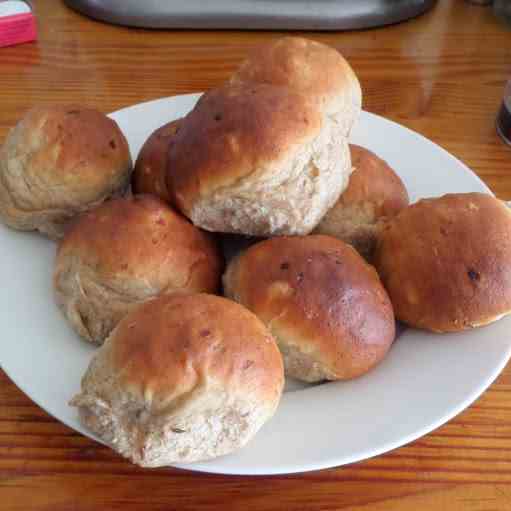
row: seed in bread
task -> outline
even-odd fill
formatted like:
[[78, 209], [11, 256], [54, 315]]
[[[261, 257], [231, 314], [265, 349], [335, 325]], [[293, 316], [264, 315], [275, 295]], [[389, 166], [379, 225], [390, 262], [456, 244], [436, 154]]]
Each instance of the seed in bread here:
[[283, 37], [260, 46], [245, 60], [231, 78], [231, 83], [261, 83], [290, 87], [305, 94], [317, 102], [324, 117], [328, 117], [336, 122], [344, 136], [348, 135], [361, 110], [362, 94], [358, 79], [349, 64], [337, 50], [321, 43], [300, 37]]
[[347, 184], [351, 166], [347, 141], [340, 132], [335, 122], [323, 119], [315, 102], [305, 95], [288, 88], [261, 84], [243, 85], [237, 86], [227, 85], [204, 94], [195, 107], [183, 120], [170, 148], [167, 179], [175, 204], [196, 225], [210, 231], [236, 233], [257, 236], [309, 233], [338, 198]]
[[205, 460], [230, 453], [245, 445], [274, 413], [281, 397], [284, 380], [282, 359], [273, 338], [261, 321], [244, 307], [220, 297], [202, 294], [160, 296], [136, 308], [119, 323], [105, 343], [97, 352], [82, 380], [81, 392], [71, 400], [71, 405], [78, 407], [82, 423], [121, 454], [140, 466], [151, 467]]
[[283, 355], [286, 374], [308, 382], [349, 379], [362, 375], [383, 359], [395, 338], [395, 322], [391, 303], [374, 269], [350, 246], [335, 238], [320, 235], [301, 237], [277, 237], [254, 245], [230, 262], [223, 279], [225, 295], [244, 305], [258, 316], [268, 327], [274, 336]]
[[381, 232], [375, 253], [374, 263], [391, 298], [397, 318], [412, 326], [437, 332], [453, 332], [488, 324], [511, 312], [511, 211], [499, 200], [489, 195], [480, 193], [455, 193], [436, 198], [422, 200], [403, 210], [386, 224]]
[[217, 245], [209, 233], [202, 232], [156, 197], [149, 195], [138, 195], [133, 197], [112, 200], [85, 214], [70, 229], [59, 245], [55, 265], [54, 284], [57, 303], [76, 332], [90, 342], [101, 344], [121, 318], [137, 304], [158, 295], [176, 292], [218, 292], [223, 261]]
[[350, 144], [351, 159], [353, 170], [347, 187], [333, 207], [327, 213], [316, 228], [315, 233], [333, 236], [354, 246], [366, 259], [370, 260], [375, 246], [378, 233], [386, 219], [391, 218], [408, 205], [409, 201], [407, 190], [399, 177], [386, 162], [367, 149], [357, 145]]
[[10, 227], [21, 230], [37, 230], [54, 239], [62, 237], [69, 222], [79, 214], [96, 206], [108, 198], [124, 194], [129, 186], [132, 163], [127, 141], [116, 123], [98, 110], [74, 105], [50, 105], [32, 108], [9, 133], [0, 151], [0, 219]]
[[151, 194], [159, 197], [169, 204], [171, 201], [171, 196], [167, 189], [166, 177], [167, 161], [167, 154], [168, 148], [179, 128], [181, 119], [177, 119], [162, 126], [153, 132], [148, 138], [142, 147], [136, 161], [132, 177], [132, 188], [134, 193], [139, 194]]

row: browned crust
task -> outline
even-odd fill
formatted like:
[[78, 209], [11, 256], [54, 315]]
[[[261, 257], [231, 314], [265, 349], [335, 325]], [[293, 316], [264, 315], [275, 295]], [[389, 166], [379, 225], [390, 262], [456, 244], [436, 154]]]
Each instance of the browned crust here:
[[347, 379], [363, 374], [383, 358], [395, 337], [395, 325], [391, 303], [374, 269], [366, 263], [351, 247], [336, 239], [326, 236], [315, 235], [303, 237], [280, 237], [261, 242], [251, 247], [230, 264], [224, 279], [224, 285], [228, 294], [253, 311], [270, 329], [280, 343], [292, 343], [304, 353], [309, 353], [319, 361], [335, 379]]
[[29, 172], [37, 173], [38, 184], [48, 189], [65, 190], [64, 193], [45, 194], [37, 199], [38, 209], [65, 207], [69, 202], [74, 205], [78, 202], [84, 204], [96, 200], [105, 195], [110, 186], [118, 186], [119, 176], [130, 172], [132, 163], [127, 141], [116, 123], [101, 112], [94, 109], [76, 105], [48, 105], [33, 108], [29, 111], [14, 130], [17, 141], [16, 153], [32, 152], [28, 164]]
[[353, 245], [366, 259], [371, 260], [379, 230], [386, 219], [394, 216], [409, 204], [409, 199], [407, 191], [401, 179], [385, 161], [367, 149], [350, 143], [351, 160], [354, 170], [350, 177], [348, 186], [336, 203], [328, 212], [317, 227], [315, 233], [331, 235]]
[[132, 177], [132, 184], [133, 192], [137, 194], [151, 194], [159, 197], [168, 203], [171, 201], [171, 195], [168, 191], [166, 181], [167, 153], [170, 142], [177, 132], [180, 125], [181, 119], [177, 119], [162, 126], [153, 132], [148, 138], [142, 147], [137, 158]]
[[57, 274], [60, 262], [70, 258], [77, 258], [83, 266], [89, 267], [102, 282], [139, 280], [157, 290], [186, 288], [191, 291], [217, 292], [223, 264], [222, 256], [212, 236], [198, 229], [158, 198], [148, 195], [111, 200], [84, 215], [69, 231], [59, 245], [57, 259]]
[[135, 387], [146, 399], [171, 402], [174, 396], [184, 395], [198, 384], [207, 380], [218, 383], [234, 394], [242, 395], [246, 393], [274, 403], [279, 399], [283, 384], [283, 368], [280, 354], [274, 340], [268, 330], [256, 316], [242, 306], [224, 298], [202, 294], [189, 295], [164, 295], [141, 305], [122, 320], [111, 335], [112, 359], [113, 368], [119, 371], [121, 384], [127, 389]]
[[319, 132], [321, 125], [321, 115], [307, 97], [291, 89], [258, 84], [249, 86], [226, 86], [210, 91], [203, 95], [193, 110], [185, 118], [169, 149], [168, 167], [173, 171], [167, 174], [167, 182], [177, 205], [185, 214], [189, 214], [195, 202], [201, 198], [209, 195], [221, 188], [231, 186], [248, 176], [267, 175], [277, 170], [281, 164], [304, 144], [312, 140]]
[[490, 322], [511, 311], [511, 214], [502, 202], [488, 195], [479, 193], [449, 194], [439, 198], [422, 200], [402, 211], [387, 224], [382, 233], [375, 255], [375, 263], [392, 300], [398, 318], [412, 326], [439, 332], [458, 331]]
[[315, 41], [299, 37], [283, 37], [260, 46], [253, 51], [231, 78], [231, 83], [241, 83], [245, 82], [262, 83], [291, 87], [302, 92], [324, 104], [329, 102], [344, 91], [353, 87], [353, 83], [358, 83], [353, 71], [347, 62], [336, 49]]
[[349, 185], [343, 193], [335, 207], [358, 205], [363, 208], [366, 203], [370, 205], [375, 219], [394, 216], [409, 204], [409, 199], [407, 191], [402, 181], [392, 168], [382, 159], [372, 152], [365, 148], [354, 144], [350, 144], [350, 152], [354, 171], [350, 177]]

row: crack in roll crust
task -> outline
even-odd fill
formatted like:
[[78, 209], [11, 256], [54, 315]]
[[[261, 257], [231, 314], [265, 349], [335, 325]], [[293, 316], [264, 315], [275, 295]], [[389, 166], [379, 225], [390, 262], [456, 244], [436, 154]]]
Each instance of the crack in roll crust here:
[[69, 403], [79, 408], [79, 415], [84, 425], [111, 445], [117, 451], [140, 466], [153, 467], [204, 460], [227, 454], [245, 445], [274, 413], [281, 397], [284, 380], [282, 360], [271, 334], [253, 314], [239, 305], [220, 297], [200, 294], [161, 296], [138, 307], [121, 321], [92, 360], [82, 380], [81, 392]]
[[10, 227], [21, 230], [37, 230], [54, 239], [62, 237], [69, 222], [79, 214], [96, 206], [108, 198], [122, 195], [128, 190], [132, 164], [127, 141], [115, 122], [96, 110], [71, 105], [33, 107], [9, 133], [0, 151], [0, 217]]
[[205, 233], [196, 228], [159, 199], [149, 195], [140, 195], [135, 197], [112, 200], [85, 214], [69, 231], [59, 245], [55, 266], [54, 283], [56, 300], [74, 329], [84, 338], [100, 345], [113, 328], [126, 313], [139, 303], [162, 293], [183, 292], [217, 292], [223, 265], [223, 259], [215, 242], [209, 233]]
[[225, 294], [253, 311], [268, 327], [275, 337], [283, 355], [287, 375], [309, 382], [352, 378], [365, 373], [383, 359], [395, 338], [395, 326], [392, 305], [374, 269], [361, 258], [353, 248], [337, 239], [321, 235], [302, 237], [278, 237], [253, 245], [230, 262], [223, 278]]

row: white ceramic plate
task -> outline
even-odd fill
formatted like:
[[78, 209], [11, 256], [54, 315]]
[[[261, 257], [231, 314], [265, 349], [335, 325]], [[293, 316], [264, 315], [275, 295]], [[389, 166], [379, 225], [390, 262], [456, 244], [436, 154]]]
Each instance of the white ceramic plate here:
[[[286, 392], [275, 416], [246, 448], [235, 454], [208, 462], [189, 465], [182, 468], [226, 474], [271, 474], [299, 472], [341, 465], [371, 457], [405, 444], [440, 426], [472, 403], [492, 382], [503, 368], [511, 355], [511, 316], [487, 327], [460, 334], [437, 335], [411, 330], [402, 333], [383, 362], [369, 374], [354, 381], [325, 384], [307, 388], [293, 387]], [[35, 234], [14, 232], [0, 225], [0, 323], [2, 327], [0, 364], [16, 384], [39, 405], [68, 426], [89, 436], [77, 420], [76, 410], [67, 406], [69, 398], [79, 390], [80, 380], [94, 351], [93, 347], [80, 339], [71, 331], [53, 302], [51, 281], [55, 244]], [[365, 111], [353, 132], [352, 140], [373, 150], [387, 161], [402, 177], [413, 201], [425, 196], [437, 196], [447, 192], [489, 191], [487, 187], [458, 160], [425, 138], [399, 125]], [[199, 95], [185, 95], [136, 105], [111, 114], [127, 136], [134, 158], [149, 134], [160, 125], [189, 112]]]

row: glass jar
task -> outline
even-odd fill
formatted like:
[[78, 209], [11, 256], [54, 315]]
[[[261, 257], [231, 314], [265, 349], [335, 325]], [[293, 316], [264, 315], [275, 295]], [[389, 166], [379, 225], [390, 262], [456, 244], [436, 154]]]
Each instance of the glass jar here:
[[499, 134], [502, 138], [507, 144], [511, 145], [511, 79], [507, 84], [504, 92], [504, 96], [502, 104], [497, 117], [497, 130]]
[[494, 12], [497, 17], [511, 26], [511, 0], [494, 0], [493, 7]]

